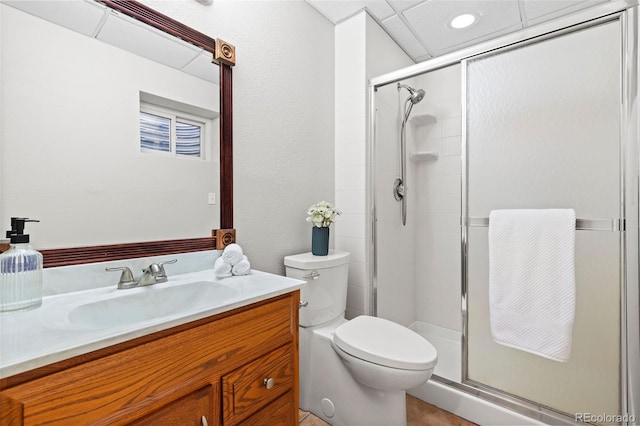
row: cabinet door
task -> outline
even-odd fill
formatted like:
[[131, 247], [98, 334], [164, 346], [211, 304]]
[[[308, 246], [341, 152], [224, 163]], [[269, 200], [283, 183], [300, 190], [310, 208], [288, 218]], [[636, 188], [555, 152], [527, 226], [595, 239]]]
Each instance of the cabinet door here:
[[267, 406], [260, 410], [255, 414], [242, 422], [242, 426], [288, 426], [298, 424], [298, 418], [296, 417], [298, 413], [298, 408], [294, 406], [294, 399], [293, 392], [288, 392]]
[[223, 401], [223, 421], [226, 426], [237, 424], [293, 388], [294, 375], [293, 358], [291, 351], [291, 345], [286, 345], [222, 377]]
[[209, 385], [191, 393], [177, 400], [170, 403], [146, 416], [131, 423], [132, 426], [173, 426], [177, 425], [186, 426], [213, 426], [217, 424], [216, 419], [220, 416], [216, 416], [214, 398], [215, 395], [213, 387]]

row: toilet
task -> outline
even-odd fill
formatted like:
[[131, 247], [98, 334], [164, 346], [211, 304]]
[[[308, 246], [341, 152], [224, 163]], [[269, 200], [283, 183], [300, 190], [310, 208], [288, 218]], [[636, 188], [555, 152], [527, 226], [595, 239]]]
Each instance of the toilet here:
[[334, 426], [402, 426], [406, 425], [406, 390], [420, 386], [429, 379], [437, 362], [437, 353], [434, 347], [423, 337], [405, 327], [382, 318], [363, 315], [348, 321], [344, 316], [346, 307], [349, 252], [331, 250], [327, 256], [315, 256], [309, 253], [287, 256], [284, 260], [287, 276], [308, 281], [301, 291], [301, 305], [299, 319], [300, 387], [300, 408], [309, 411]]

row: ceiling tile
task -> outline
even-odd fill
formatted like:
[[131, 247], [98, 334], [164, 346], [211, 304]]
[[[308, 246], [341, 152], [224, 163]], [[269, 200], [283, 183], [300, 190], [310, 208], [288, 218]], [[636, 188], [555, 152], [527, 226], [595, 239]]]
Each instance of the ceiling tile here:
[[334, 23], [337, 23], [353, 15], [359, 11], [366, 8], [370, 13], [380, 20], [386, 19], [395, 13], [392, 7], [384, 0], [306, 0], [310, 4], [326, 17]]
[[557, 17], [562, 16], [606, 2], [609, 0], [521, 0], [525, 16], [528, 24], [533, 24], [549, 20]]
[[361, 7], [354, 2], [329, 0], [306, 0], [308, 2], [334, 24], [356, 13]]
[[388, 0], [388, 1], [395, 9], [399, 11], [403, 11], [418, 4], [425, 2], [427, 0]]
[[96, 38], [115, 46], [162, 64], [181, 69], [199, 55], [202, 50], [197, 47], [167, 35], [157, 30], [151, 28], [131, 18], [119, 14], [111, 13]]
[[391, 6], [384, 0], [369, 0], [362, 2], [369, 12], [377, 18], [381, 20], [394, 16], [395, 12]]
[[422, 57], [429, 54], [424, 47], [400, 18], [396, 14], [390, 18], [382, 21], [382, 23], [385, 28], [392, 36], [397, 43], [404, 48], [404, 49], [415, 61], [418, 57]]
[[[518, 3], [514, 1], [490, 0], [462, 0], [458, 1], [432, 0], [402, 12], [416, 34], [431, 53], [438, 55], [454, 50], [522, 28]], [[449, 27], [449, 23], [452, 18], [462, 13], [470, 13], [476, 15], [476, 22], [468, 28], [460, 29], [453, 29]]]
[[106, 6], [92, 1], [85, 1], [79, 0], [71, 1], [67, 0], [59, 1], [28, 1], [20, 0], [16, 1], [4, 0], [3, 3], [11, 6], [30, 14], [86, 35], [92, 36], [98, 25], [106, 12]]

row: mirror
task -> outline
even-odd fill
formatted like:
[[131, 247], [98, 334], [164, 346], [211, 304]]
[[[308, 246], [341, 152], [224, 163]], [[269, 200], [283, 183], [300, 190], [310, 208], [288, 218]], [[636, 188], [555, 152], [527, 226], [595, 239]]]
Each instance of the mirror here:
[[[221, 190], [220, 176], [232, 165], [230, 146], [220, 151], [220, 121], [223, 128], [230, 126], [230, 110], [220, 116], [220, 98], [226, 95], [220, 90], [218, 65], [211, 64], [213, 54], [94, 1], [7, 1], [0, 5], [3, 59], [1, 76], [2, 104], [2, 138], [0, 142], [0, 230], [5, 231], [11, 216], [27, 216], [41, 221], [28, 229], [34, 248], [46, 249], [209, 237], [213, 228], [233, 227], [229, 199], [232, 176], [227, 176]], [[210, 120], [204, 133], [201, 158], [142, 151], [140, 144], [140, 101]], [[223, 165], [218, 152], [223, 152]], [[124, 2], [144, 7], [136, 2]]]

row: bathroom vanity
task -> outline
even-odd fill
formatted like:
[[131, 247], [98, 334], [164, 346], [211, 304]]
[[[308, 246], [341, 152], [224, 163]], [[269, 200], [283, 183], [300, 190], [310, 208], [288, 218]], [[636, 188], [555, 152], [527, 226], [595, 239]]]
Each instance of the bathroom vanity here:
[[[72, 310], [58, 299], [71, 296], [45, 297], [42, 309], [0, 318], [4, 361], [0, 360], [0, 425], [34, 425], [39, 424], [79, 425], [86, 424], [179, 425], [296, 424], [298, 412], [298, 326], [299, 288], [305, 282], [253, 271], [250, 276], [222, 280], [219, 284], [234, 288], [232, 294], [185, 315], [142, 320], [136, 328], [120, 324], [113, 327], [92, 323], [88, 326], [73, 325]], [[163, 291], [163, 284], [155, 288], [127, 290], [91, 289], [91, 299], [109, 300], [114, 297], [129, 297], [126, 292], [140, 290], [148, 300], [153, 291]], [[211, 272], [199, 272], [174, 279], [170, 286], [179, 286], [188, 281], [209, 282]], [[51, 354], [46, 351], [47, 339], [68, 340], [64, 349], [51, 342]], [[32, 329], [29, 336], [9, 331], [12, 326]], [[21, 338], [27, 357], [13, 350], [21, 345]], [[67, 323], [50, 315], [54, 311], [67, 319]], [[78, 301], [83, 291], [72, 297]]]

